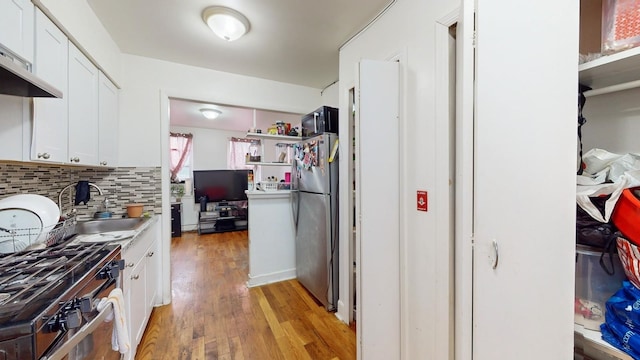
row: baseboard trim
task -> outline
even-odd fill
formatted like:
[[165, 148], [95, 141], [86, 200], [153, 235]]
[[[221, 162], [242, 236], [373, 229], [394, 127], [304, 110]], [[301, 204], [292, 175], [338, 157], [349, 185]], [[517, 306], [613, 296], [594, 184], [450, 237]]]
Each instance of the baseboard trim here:
[[253, 287], [281, 281], [288, 280], [296, 278], [296, 268], [290, 269], [272, 273], [255, 276], [249, 275], [249, 279], [247, 282], [247, 287]]

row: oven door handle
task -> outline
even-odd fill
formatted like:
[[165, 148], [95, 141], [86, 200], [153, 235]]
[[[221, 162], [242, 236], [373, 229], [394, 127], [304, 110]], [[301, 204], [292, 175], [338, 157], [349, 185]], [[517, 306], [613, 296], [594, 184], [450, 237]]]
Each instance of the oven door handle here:
[[60, 360], [70, 353], [74, 347], [80, 343], [88, 334], [90, 334], [104, 322], [107, 317], [113, 310], [113, 304], [108, 304], [110, 305], [104, 308], [97, 316], [79, 330], [66, 342], [53, 353], [49, 356], [45, 356], [40, 360]]

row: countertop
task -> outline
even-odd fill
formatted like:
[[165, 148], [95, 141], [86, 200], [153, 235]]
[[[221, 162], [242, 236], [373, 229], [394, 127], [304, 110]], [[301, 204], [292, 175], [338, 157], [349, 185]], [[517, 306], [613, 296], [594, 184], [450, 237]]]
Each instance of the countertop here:
[[[146, 220], [139, 228], [135, 230], [135, 235], [122, 240], [114, 241], [108, 241], [112, 244], [117, 244], [121, 245], [122, 252], [123, 251], [127, 250], [140, 236], [143, 233], [159, 220], [160, 216], [158, 215], [153, 215]], [[75, 236], [69, 244], [82, 244], [82, 239], [96, 234], [80, 234]]]
[[254, 198], [254, 199], [277, 198], [288, 198], [292, 192], [291, 190], [285, 190], [265, 191], [257, 190], [249, 191], [245, 191], [249, 199]]

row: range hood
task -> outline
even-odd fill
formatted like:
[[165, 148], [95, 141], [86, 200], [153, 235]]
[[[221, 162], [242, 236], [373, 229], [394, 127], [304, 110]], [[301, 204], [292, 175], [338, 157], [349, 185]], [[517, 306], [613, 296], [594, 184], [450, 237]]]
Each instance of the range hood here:
[[13, 62], [10, 58], [0, 54], [0, 94], [20, 96], [23, 97], [46, 97], [63, 98], [62, 92], [56, 88], [39, 78], [18, 64]]

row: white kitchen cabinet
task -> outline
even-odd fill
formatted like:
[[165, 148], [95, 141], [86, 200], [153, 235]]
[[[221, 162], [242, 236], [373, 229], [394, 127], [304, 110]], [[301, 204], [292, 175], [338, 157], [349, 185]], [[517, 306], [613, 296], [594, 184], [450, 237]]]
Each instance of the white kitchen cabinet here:
[[99, 97], [99, 148], [98, 152], [99, 156], [99, 165], [113, 167], [117, 166], [118, 128], [119, 105], [118, 96], [118, 88], [107, 78], [105, 74], [99, 71], [99, 87], [98, 91]]
[[[459, 19], [468, 26], [472, 24], [475, 16], [476, 31], [456, 39], [472, 51], [456, 53], [476, 57], [462, 74], [468, 82], [457, 92], [471, 90], [474, 112], [464, 112], [469, 116], [457, 121], [473, 125], [472, 149], [473, 169], [473, 236], [463, 240], [462, 246], [472, 248], [471, 258], [459, 258], [455, 261], [467, 261], [472, 267], [472, 293], [472, 309], [458, 309], [457, 316], [472, 316], [472, 338], [456, 339], [456, 343], [470, 341], [474, 360], [517, 359], [573, 359], [573, 324], [575, 241], [575, 192], [577, 111], [579, 2], [560, 2], [548, 0], [529, 2], [464, 0], [463, 8], [478, 8]], [[456, 281], [471, 280], [459, 278], [469, 275], [456, 273]]]
[[28, 63], [32, 63], [33, 59], [34, 13], [34, 6], [30, 0], [4, 0], [0, 2], [0, 45]]
[[99, 85], [99, 70], [76, 46], [70, 43], [69, 48], [68, 100], [69, 108], [68, 118], [69, 128], [68, 154], [69, 160], [72, 164], [91, 165], [98, 165], [99, 135], [98, 91]]
[[68, 162], [68, 67], [69, 43], [65, 34], [48, 18], [40, 10], [36, 8], [35, 21], [35, 58], [33, 71], [38, 76], [63, 92], [63, 98], [33, 98], [33, 135], [31, 145], [31, 160], [61, 163]]
[[125, 261], [124, 280], [124, 289], [126, 308], [128, 319], [129, 333], [132, 350], [126, 355], [126, 359], [134, 359], [137, 346], [142, 338], [152, 310], [156, 303], [158, 293], [160, 277], [160, 258], [158, 252], [158, 240], [160, 236], [160, 222], [156, 221], [135, 238], [130, 246], [123, 251], [123, 257]]

